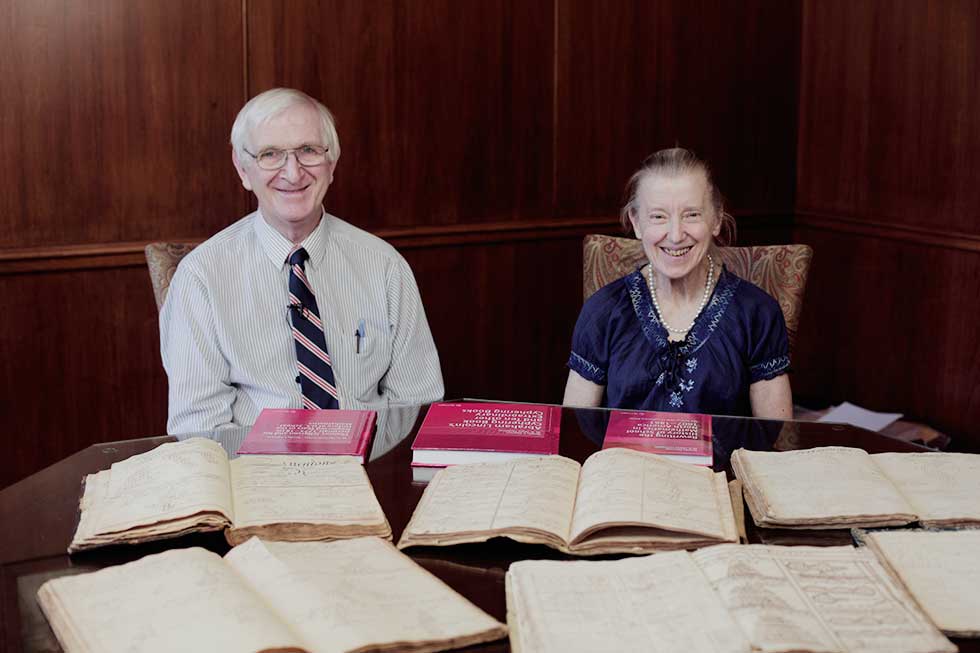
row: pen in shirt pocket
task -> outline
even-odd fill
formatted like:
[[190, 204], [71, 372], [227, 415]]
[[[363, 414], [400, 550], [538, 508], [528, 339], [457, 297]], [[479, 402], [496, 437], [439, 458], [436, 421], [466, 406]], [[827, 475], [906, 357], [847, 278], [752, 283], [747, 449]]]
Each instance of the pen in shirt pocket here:
[[358, 324], [358, 326], [354, 334], [355, 340], [355, 353], [360, 355], [362, 341], [366, 336], [365, 323], [363, 319], [361, 319]]

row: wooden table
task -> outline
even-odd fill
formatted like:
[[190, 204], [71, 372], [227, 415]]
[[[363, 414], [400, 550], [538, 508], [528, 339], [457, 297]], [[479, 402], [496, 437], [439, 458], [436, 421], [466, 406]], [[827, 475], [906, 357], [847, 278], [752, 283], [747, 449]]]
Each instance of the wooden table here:
[[[139, 546], [110, 547], [69, 557], [65, 552], [77, 522], [77, 505], [83, 476], [176, 438], [163, 436], [94, 445], [0, 491], [0, 648], [11, 652], [60, 651], [57, 643], [35, 601], [36, 589], [48, 578], [123, 563], [170, 548], [202, 546], [222, 554], [229, 548], [220, 534], [199, 535]], [[420, 564], [500, 621], [505, 621], [504, 575], [511, 561], [530, 558], [566, 558], [550, 548], [498, 539], [480, 544], [411, 549], [407, 552]], [[829, 445], [854, 446], [873, 453], [888, 451], [921, 451], [925, 448], [851, 426], [808, 422], [787, 422], [725, 417], [714, 417], [715, 469], [730, 472], [729, 453], [739, 447], [757, 450], [787, 450]], [[378, 418], [379, 427], [366, 468], [397, 540], [412, 513], [425, 486], [412, 481], [410, 446], [426, 407], [398, 409]], [[603, 410], [562, 409], [560, 454], [582, 461], [600, 447], [608, 412]], [[748, 518], [749, 541], [773, 544], [851, 544], [849, 531], [790, 531], [754, 528]], [[244, 428], [201, 434], [221, 442], [229, 452], [234, 452], [246, 432]], [[474, 651], [510, 651], [505, 640], [468, 649]], [[980, 640], [956, 640], [962, 651], [980, 651]]]

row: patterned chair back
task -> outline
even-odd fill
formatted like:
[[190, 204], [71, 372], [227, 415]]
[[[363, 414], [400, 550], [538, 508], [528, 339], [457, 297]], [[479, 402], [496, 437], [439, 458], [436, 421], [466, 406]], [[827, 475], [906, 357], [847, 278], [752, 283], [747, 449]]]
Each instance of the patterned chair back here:
[[[788, 333], [790, 352], [794, 349], [802, 302], [813, 251], [807, 244], [721, 248], [721, 258], [730, 271], [763, 289], [777, 300], [783, 313]], [[598, 289], [635, 270], [646, 261], [641, 242], [635, 239], [593, 234], [584, 237], [584, 298], [588, 299]]]
[[169, 286], [180, 260], [196, 246], [188, 244], [157, 242], [148, 244], [145, 248], [145, 255], [158, 310], [160, 310], [166, 298]]

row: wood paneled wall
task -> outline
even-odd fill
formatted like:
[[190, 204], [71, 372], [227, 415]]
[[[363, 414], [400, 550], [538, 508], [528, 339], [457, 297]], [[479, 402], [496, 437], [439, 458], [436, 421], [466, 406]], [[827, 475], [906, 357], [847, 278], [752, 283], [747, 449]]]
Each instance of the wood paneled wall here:
[[478, 0], [182, 0], [8, 0], [0, 5], [0, 81], [4, 90], [0, 123], [0, 418], [6, 429], [0, 487], [93, 442], [160, 433], [166, 422], [166, 380], [159, 360], [155, 310], [140, 248], [149, 240], [201, 240], [246, 213], [253, 204], [232, 170], [227, 139], [233, 117], [246, 98], [275, 85], [296, 86], [324, 100], [337, 116], [343, 152], [326, 206], [338, 215], [390, 239], [414, 267], [442, 360], [449, 394], [552, 402], [561, 399], [570, 334], [581, 302], [581, 235], [614, 231], [622, 184], [647, 152], [677, 143], [696, 148], [711, 161], [741, 223], [742, 242], [764, 241], [788, 230], [793, 207], [799, 23], [799, 2], [716, 3], [704, 1]]
[[980, 5], [974, 0], [934, 2], [870, 0], [843, 3], [805, 0], [803, 4], [802, 55], [797, 180], [796, 240], [812, 244], [817, 251], [809, 284], [796, 365], [795, 391], [828, 401], [848, 399], [874, 409], [904, 412], [954, 436], [954, 447], [980, 451], [980, 330], [980, 108]]

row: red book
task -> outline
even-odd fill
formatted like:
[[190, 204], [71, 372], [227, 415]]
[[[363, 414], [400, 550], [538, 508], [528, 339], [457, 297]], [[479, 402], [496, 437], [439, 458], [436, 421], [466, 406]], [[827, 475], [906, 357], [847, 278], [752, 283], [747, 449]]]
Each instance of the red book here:
[[602, 448], [622, 447], [661, 455], [672, 460], [711, 467], [713, 461], [711, 419], [710, 415], [644, 411], [613, 411], [606, 430]]
[[427, 466], [440, 467], [455, 464], [506, 460], [518, 457], [558, 454], [561, 407], [544, 405], [489, 403], [438, 403], [430, 406], [413, 444], [413, 466]]
[[376, 413], [370, 410], [317, 410], [295, 409], [264, 409], [239, 449], [238, 454], [288, 454], [345, 455], [358, 457], [363, 465], [367, 448], [375, 425]]

